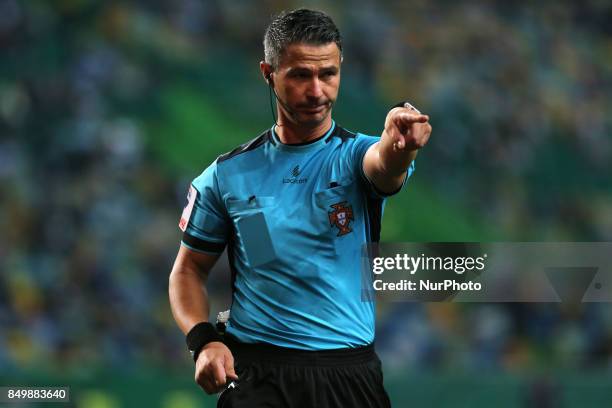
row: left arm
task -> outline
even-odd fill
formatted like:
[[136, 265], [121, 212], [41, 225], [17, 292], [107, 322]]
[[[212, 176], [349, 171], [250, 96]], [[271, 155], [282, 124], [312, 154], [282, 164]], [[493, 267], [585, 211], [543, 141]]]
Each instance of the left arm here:
[[384, 193], [392, 193], [398, 190], [404, 182], [408, 168], [417, 155], [417, 151], [427, 143], [432, 130], [428, 116], [421, 114], [413, 108], [393, 108], [387, 115], [384, 128], [380, 141], [370, 146], [363, 158], [363, 169], [365, 174], [378, 190]]

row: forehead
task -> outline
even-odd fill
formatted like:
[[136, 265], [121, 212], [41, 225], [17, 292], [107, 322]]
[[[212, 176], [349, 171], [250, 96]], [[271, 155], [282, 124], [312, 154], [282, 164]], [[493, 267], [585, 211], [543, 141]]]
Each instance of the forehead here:
[[321, 44], [295, 43], [287, 46], [281, 56], [279, 63], [280, 68], [289, 68], [299, 66], [339, 66], [340, 62], [340, 52], [337, 45], [333, 43]]

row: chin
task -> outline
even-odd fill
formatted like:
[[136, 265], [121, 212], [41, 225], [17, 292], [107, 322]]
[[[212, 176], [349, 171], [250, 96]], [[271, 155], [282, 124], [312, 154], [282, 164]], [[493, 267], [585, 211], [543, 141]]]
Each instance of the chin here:
[[319, 113], [318, 113], [314, 115], [301, 115], [298, 119], [298, 123], [312, 126], [321, 124], [321, 123], [327, 119], [330, 114], [330, 109], [329, 109]]

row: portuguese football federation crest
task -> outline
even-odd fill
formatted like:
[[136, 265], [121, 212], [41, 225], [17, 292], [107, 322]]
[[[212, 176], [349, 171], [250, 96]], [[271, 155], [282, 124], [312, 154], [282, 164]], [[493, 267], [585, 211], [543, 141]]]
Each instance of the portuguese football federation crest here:
[[328, 211], [330, 226], [334, 226], [338, 228], [338, 232], [337, 236], [342, 236], [352, 232], [352, 228], [350, 227], [350, 223], [354, 220], [352, 206], [348, 205], [346, 201], [344, 201], [331, 205], [333, 211]]

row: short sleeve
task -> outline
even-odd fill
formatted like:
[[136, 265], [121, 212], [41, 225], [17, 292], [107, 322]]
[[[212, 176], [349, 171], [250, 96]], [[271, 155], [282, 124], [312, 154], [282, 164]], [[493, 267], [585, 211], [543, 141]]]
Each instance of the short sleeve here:
[[219, 189], [217, 174], [217, 163], [213, 162], [200, 176], [193, 180], [190, 186], [185, 207], [178, 226], [183, 232], [182, 245], [200, 252], [218, 254], [223, 251], [227, 242], [227, 234], [229, 223], [227, 215]]
[[363, 169], [363, 159], [369, 147], [379, 141], [380, 137], [369, 136], [357, 133], [351, 151], [351, 159], [354, 173], [359, 175], [369, 194], [376, 198], [385, 198], [397, 194], [403, 187], [411, 176], [415, 169], [415, 161], [413, 160], [407, 170], [407, 174], [401, 186], [395, 191], [391, 193], [385, 193], [377, 189], [375, 185], [368, 179]]

